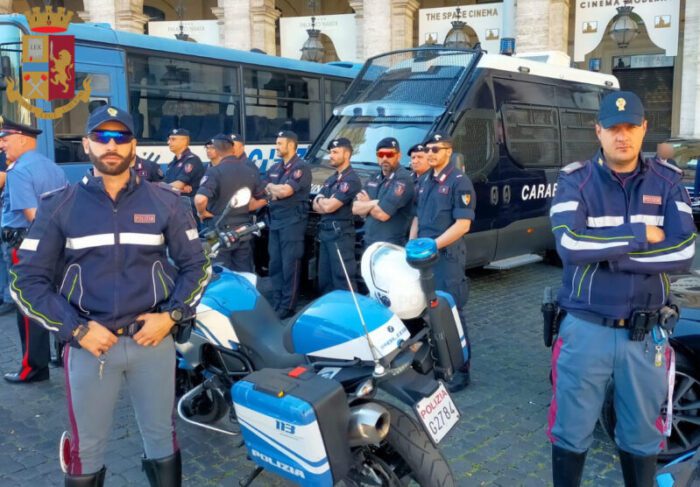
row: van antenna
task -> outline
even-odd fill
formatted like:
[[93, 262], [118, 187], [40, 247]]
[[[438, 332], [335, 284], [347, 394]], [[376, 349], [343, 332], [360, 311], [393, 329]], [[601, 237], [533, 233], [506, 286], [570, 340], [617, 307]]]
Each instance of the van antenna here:
[[385, 368], [381, 363], [377, 353], [377, 349], [373, 343], [366, 325], [366, 323], [350, 279], [344, 262], [339, 248], [336, 241], [335, 244], [337, 255], [345, 276], [347, 284], [357, 311], [359, 318], [364, 330], [365, 334], [373, 359], [375, 367], [374, 372], [374, 376], [377, 377], [383, 376], [386, 372]]

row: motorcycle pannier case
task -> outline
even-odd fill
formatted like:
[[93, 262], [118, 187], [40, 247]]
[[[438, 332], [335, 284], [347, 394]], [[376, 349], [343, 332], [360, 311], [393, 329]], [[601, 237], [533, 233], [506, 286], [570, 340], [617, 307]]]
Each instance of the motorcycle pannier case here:
[[250, 457], [258, 465], [303, 486], [331, 486], [347, 475], [352, 460], [347, 438], [349, 411], [346, 395], [341, 385], [335, 381], [321, 377], [302, 367], [294, 369], [264, 369], [252, 373], [234, 385], [232, 391], [235, 409], [243, 437]]

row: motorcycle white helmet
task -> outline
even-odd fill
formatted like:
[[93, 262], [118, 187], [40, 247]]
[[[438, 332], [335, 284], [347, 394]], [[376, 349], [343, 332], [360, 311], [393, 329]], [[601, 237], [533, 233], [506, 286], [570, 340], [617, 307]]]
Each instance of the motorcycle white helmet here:
[[418, 317], [427, 306], [427, 300], [421, 288], [419, 271], [408, 265], [404, 248], [393, 244], [382, 242], [375, 242], [366, 249], [362, 257], [361, 266], [361, 274], [369, 290], [369, 296], [384, 304], [401, 319], [410, 319]]

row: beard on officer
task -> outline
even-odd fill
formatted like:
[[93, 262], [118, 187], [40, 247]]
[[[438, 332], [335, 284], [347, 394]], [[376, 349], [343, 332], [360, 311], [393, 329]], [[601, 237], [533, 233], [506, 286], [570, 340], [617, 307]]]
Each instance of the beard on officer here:
[[655, 159], [642, 160], [641, 149], [647, 127], [642, 102], [633, 92], [611, 92], [602, 99], [595, 131], [600, 144], [599, 152], [591, 160], [571, 163], [562, 169], [550, 213], [557, 249], [564, 266], [562, 284], [557, 297], [564, 314], [552, 354], [553, 397], [550, 405], [548, 435], [552, 444], [552, 468], [555, 487], [580, 485], [587, 451], [590, 447], [609, 381], [614, 378], [614, 401], [617, 418], [615, 436], [626, 486], [645, 487], [654, 485], [657, 455], [670, 428], [670, 418], [659, 415], [666, 398], [673, 353], [667, 339], [674, 320], [665, 319], [675, 312], [668, 306], [669, 282], [666, 273], [688, 271], [695, 249], [695, 229], [688, 195], [681, 181], [682, 172], [671, 164]]

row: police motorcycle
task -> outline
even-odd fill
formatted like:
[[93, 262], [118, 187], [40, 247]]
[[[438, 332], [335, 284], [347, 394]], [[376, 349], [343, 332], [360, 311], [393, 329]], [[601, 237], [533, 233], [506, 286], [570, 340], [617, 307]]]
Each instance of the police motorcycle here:
[[[331, 486], [341, 481], [354, 486], [401, 486], [412, 480], [423, 486], [454, 486], [454, 476], [437, 445], [459, 421], [460, 414], [444, 384], [467, 359], [466, 343], [452, 296], [435, 290], [432, 268], [438, 252], [432, 239], [416, 239], [405, 248], [379, 242], [368, 249], [362, 258], [362, 276], [371, 286], [372, 298], [345, 291], [334, 291], [315, 300], [284, 325], [247, 277], [218, 267], [203, 297], [189, 341], [177, 345], [180, 367], [200, 376], [203, 380], [179, 398], [177, 412], [184, 421], [214, 431], [230, 435], [241, 434], [249, 457], [257, 466], [240, 485], [249, 485], [263, 469], [303, 486]], [[375, 396], [381, 390], [404, 404], [399, 407]], [[211, 247], [210, 254], [214, 256], [222, 241], [232, 242], [231, 235], [224, 234]], [[248, 232], [248, 228], [238, 230], [238, 235]]]

